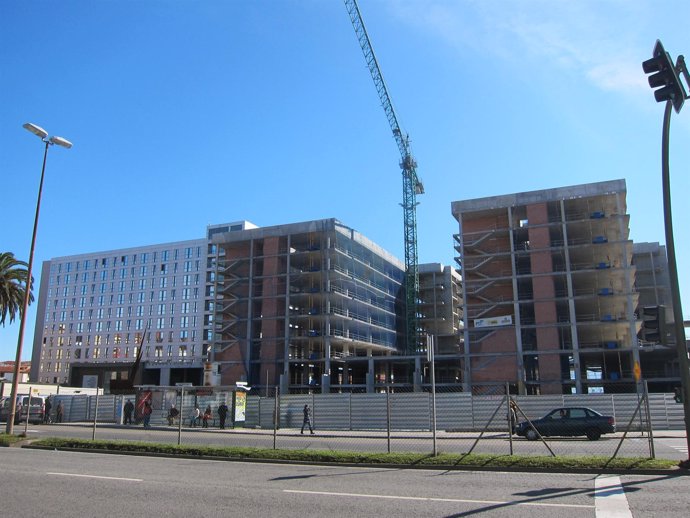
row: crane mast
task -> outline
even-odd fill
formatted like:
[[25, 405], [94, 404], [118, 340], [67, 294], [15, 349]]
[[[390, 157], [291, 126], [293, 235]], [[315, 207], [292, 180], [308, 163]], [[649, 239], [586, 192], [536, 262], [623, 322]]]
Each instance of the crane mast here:
[[409, 135], [403, 135], [392, 103], [365, 26], [356, 0], [344, 0], [345, 5], [370, 72], [380, 100], [401, 155], [400, 166], [402, 170], [403, 188], [404, 237], [405, 256], [406, 348], [408, 353], [416, 353], [418, 346], [417, 306], [419, 290], [419, 281], [417, 248], [416, 195], [424, 193], [423, 185], [416, 173], [417, 165], [410, 148]]

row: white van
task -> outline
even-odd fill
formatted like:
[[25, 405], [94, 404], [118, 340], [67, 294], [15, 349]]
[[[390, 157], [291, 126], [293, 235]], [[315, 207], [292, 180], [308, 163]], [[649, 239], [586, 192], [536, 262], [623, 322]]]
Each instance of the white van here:
[[[17, 403], [15, 413], [15, 424], [27, 420], [27, 409], [30, 423], [38, 424], [42, 423], [45, 409], [45, 397], [41, 396], [31, 396], [30, 399], [28, 394], [17, 394]], [[10, 405], [10, 401], [11, 397], [7, 397], [2, 403], [0, 407], [0, 421], [7, 421], [8, 417], [11, 412]]]

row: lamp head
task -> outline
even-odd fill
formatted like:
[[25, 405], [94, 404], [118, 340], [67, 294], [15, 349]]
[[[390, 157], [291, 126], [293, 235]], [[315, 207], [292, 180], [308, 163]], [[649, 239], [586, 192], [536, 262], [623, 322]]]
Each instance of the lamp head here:
[[72, 143], [66, 139], [63, 138], [58, 136], [52, 136], [48, 141], [52, 144], [56, 144], [65, 148], [68, 149], [72, 147]]
[[32, 133], [38, 136], [40, 137], [38, 138], [45, 139], [48, 135], [48, 133], [42, 128], [34, 124], [30, 123], [26, 123], [22, 126]]

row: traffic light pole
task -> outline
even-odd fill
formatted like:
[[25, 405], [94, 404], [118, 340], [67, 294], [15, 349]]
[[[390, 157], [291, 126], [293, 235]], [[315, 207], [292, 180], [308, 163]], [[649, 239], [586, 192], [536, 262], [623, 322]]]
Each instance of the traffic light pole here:
[[690, 375], [687, 346], [685, 335], [675, 252], [671, 205], [669, 166], [669, 146], [670, 120], [673, 104], [670, 100], [666, 102], [664, 117], [662, 140], [662, 181], [665, 236], [671, 288], [675, 335], [681, 382], [681, 389], [683, 397], [684, 416], [687, 447], [690, 452]]

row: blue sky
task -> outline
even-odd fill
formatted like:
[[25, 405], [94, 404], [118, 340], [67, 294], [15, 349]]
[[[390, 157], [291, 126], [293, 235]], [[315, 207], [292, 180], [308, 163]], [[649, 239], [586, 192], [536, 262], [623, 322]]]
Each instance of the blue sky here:
[[[71, 151], [53, 146], [49, 154], [35, 259], [38, 271], [43, 260], [58, 256], [203, 237], [206, 224], [245, 219], [262, 226], [331, 217], [340, 219], [403, 259], [402, 188], [398, 153], [342, 0], [119, 0], [9, 1], [0, 2], [0, 168], [4, 219], [0, 236], [0, 249], [27, 259], [42, 157], [42, 143], [20, 126], [28, 120], [75, 143]], [[403, 129], [409, 133], [427, 193], [417, 199], [419, 261], [453, 264], [452, 234], [458, 230], [450, 211], [451, 201], [621, 178], [626, 179], [632, 240], [664, 242], [660, 171], [660, 152], [663, 105], [655, 102], [641, 68], [659, 37], [672, 55], [690, 53], [687, 25], [690, 5], [686, 0], [360, 0], [360, 7]], [[685, 307], [690, 301], [689, 219], [690, 106], [671, 120], [671, 177], [677, 254]], [[0, 329], [0, 360], [15, 358], [18, 323]], [[36, 312], [30, 311], [23, 357], [29, 360]]]

